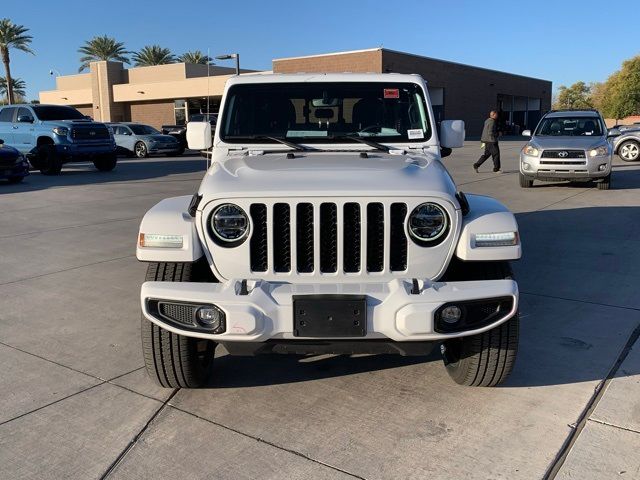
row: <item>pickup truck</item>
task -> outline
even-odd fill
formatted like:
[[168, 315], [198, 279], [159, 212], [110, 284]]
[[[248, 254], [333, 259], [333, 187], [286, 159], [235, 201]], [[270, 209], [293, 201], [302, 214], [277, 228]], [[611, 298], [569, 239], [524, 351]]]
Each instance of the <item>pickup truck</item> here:
[[117, 161], [115, 140], [106, 125], [93, 121], [72, 107], [57, 105], [37, 105], [25, 104], [0, 107], [0, 138], [7, 145], [15, 148], [28, 158], [32, 166], [46, 175], [58, 175], [64, 163], [83, 161], [92, 161], [99, 171], [110, 171], [115, 168]]
[[[188, 148], [186, 135], [187, 129], [187, 124], [183, 125], [163, 125], [161, 128], [162, 133], [166, 135], [170, 135], [180, 141], [183, 148]], [[189, 122], [210, 122], [212, 133], [215, 132], [215, 128], [217, 123], [218, 114], [196, 114], [189, 117]]]

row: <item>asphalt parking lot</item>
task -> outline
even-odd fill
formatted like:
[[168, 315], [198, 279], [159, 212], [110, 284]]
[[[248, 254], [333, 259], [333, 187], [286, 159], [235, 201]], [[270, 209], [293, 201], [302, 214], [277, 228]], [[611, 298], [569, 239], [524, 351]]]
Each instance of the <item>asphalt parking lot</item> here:
[[99, 173], [89, 164], [67, 167], [59, 177], [45, 177], [35, 172], [21, 184], [0, 186], [0, 478], [144, 478], [305, 479], [310, 478], [423, 479], [427, 478], [520, 479], [554, 478], [571, 479], [640, 478], [640, 342], [634, 342], [640, 332], [640, 194], [640, 167], [615, 160], [611, 191], [598, 191], [594, 185], [538, 184], [528, 191], [518, 187], [516, 158], [522, 142], [502, 143], [504, 173], [492, 174], [488, 161], [477, 175], [470, 166], [480, 152], [476, 141], [443, 160], [464, 192], [494, 195], [518, 215], [525, 257], [514, 265], [521, 291], [521, 341], [517, 366], [506, 385], [490, 389], [460, 387], [449, 379], [437, 355], [427, 358], [377, 357], [219, 357], [214, 388], [195, 391], [157, 389], [143, 371], [139, 334], [139, 290], [146, 268], [134, 259], [138, 223], [145, 211], [164, 197], [194, 193], [206, 166], [200, 157], [123, 160], [113, 173]]

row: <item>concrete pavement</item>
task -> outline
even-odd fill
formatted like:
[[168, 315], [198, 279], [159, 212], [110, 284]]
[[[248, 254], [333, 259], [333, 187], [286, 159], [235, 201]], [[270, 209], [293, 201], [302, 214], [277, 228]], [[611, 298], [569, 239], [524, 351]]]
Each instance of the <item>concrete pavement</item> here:
[[464, 388], [451, 383], [436, 353], [428, 358], [376, 357], [230, 357], [220, 354], [214, 388], [195, 391], [156, 388], [145, 375], [140, 349], [138, 291], [146, 267], [134, 259], [137, 224], [146, 210], [165, 196], [193, 194], [203, 173], [204, 161], [199, 158], [124, 160], [114, 172], [103, 174], [84, 164], [67, 168], [59, 178], [33, 174], [21, 185], [0, 187], [0, 379], [0, 478], [416, 478], [530, 479], [535, 478], [640, 478], [640, 348], [634, 341], [640, 331], [640, 298], [637, 294], [640, 238], [640, 166], [617, 161], [611, 191], [599, 191], [591, 185], [537, 184], [530, 191], [518, 188], [516, 156], [522, 142], [502, 143], [504, 173], [492, 174], [488, 161], [477, 175], [470, 166], [481, 151], [472, 141], [444, 161], [464, 192], [494, 195], [518, 214], [525, 255], [514, 267], [521, 287], [522, 332], [518, 364], [506, 385], [492, 389]]

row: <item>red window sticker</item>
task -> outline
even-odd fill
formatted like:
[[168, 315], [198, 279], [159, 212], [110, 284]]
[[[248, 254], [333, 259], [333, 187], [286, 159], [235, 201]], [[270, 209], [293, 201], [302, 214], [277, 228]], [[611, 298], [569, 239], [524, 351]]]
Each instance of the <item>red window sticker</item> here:
[[395, 98], [399, 98], [399, 89], [384, 89], [384, 98], [386, 99]]

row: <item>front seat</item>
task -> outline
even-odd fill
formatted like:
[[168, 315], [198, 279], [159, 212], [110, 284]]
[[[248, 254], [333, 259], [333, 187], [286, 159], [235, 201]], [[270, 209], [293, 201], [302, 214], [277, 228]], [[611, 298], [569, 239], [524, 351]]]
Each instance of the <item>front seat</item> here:
[[358, 131], [368, 127], [377, 125], [382, 126], [384, 112], [382, 102], [380, 99], [374, 98], [363, 98], [356, 103], [353, 108], [352, 119], [352, 123], [355, 129]]
[[553, 135], [560, 135], [561, 131], [561, 126], [559, 122], [555, 121], [550, 125], [550, 134]]
[[585, 122], [583, 128], [583, 133], [586, 134], [588, 133], [592, 135], [596, 128], [594, 122], [590, 120], [586, 121]]

